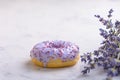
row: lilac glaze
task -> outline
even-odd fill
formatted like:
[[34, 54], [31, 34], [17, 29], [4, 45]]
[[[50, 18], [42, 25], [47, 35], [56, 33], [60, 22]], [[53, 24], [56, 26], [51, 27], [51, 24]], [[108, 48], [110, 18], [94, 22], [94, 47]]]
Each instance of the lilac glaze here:
[[45, 68], [50, 59], [61, 59], [63, 61], [72, 60], [76, 58], [76, 57], [79, 53], [79, 47], [76, 45], [70, 42], [58, 40], [54, 40], [56, 41], [46, 41], [36, 44], [33, 48], [30, 53], [31, 58], [35, 58], [40, 61], [44, 63], [44, 66]]

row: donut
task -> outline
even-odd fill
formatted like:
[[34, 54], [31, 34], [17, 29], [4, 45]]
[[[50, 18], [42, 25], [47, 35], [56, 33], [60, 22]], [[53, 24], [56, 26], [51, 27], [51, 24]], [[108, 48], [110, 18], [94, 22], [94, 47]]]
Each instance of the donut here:
[[66, 41], [59, 40], [56, 40], [52, 41], [44, 41], [37, 44], [36, 44], [30, 52], [30, 55], [32, 59], [32, 62], [37, 65], [41, 67], [56, 68], [61, 67], [65, 67], [74, 65], [78, 62], [79, 58], [79, 48], [76, 44]]

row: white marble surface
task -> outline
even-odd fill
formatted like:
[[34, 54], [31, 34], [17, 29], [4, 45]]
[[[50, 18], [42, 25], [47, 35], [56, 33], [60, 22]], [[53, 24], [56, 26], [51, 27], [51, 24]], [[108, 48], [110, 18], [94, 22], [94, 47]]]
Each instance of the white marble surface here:
[[[73, 42], [74, 42], [80, 46], [80, 50], [81, 54], [86, 52], [88, 51], [92, 51], [98, 47], [100, 42], [102, 41], [102, 37], [99, 36], [99, 32], [98, 28], [102, 26], [98, 21], [93, 15], [96, 14], [100, 14], [104, 16], [106, 15], [108, 10], [111, 8], [115, 9], [114, 17], [120, 19], [120, 0], [0, 0], [0, 80], [97, 80], [103, 80], [106, 76], [106, 74], [102, 71], [98, 69], [93, 70], [89, 75], [83, 76], [81, 75], [81, 71], [83, 67], [84, 64], [79, 61], [79, 63], [72, 67], [56, 69], [47, 69], [38, 67], [34, 65], [30, 62], [30, 59], [29, 52], [33, 46], [34, 45], [39, 42], [46, 40], [67, 40]], [[119, 77], [115, 77], [114, 80], [119, 80]]]

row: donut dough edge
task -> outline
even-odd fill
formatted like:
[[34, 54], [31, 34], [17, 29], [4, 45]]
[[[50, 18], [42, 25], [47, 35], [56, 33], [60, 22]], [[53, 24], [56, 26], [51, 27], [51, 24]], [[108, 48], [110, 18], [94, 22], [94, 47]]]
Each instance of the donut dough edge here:
[[[74, 65], [79, 61], [80, 55], [78, 54], [75, 59], [71, 60], [63, 61], [61, 59], [57, 59], [53, 60], [54, 59], [49, 60], [49, 61], [46, 66], [46, 68], [58, 68], [62, 67], [73, 66]], [[43, 67], [44, 67], [44, 63], [40, 61], [35, 58], [34, 59], [33, 57], [32, 62], [38, 66]]]

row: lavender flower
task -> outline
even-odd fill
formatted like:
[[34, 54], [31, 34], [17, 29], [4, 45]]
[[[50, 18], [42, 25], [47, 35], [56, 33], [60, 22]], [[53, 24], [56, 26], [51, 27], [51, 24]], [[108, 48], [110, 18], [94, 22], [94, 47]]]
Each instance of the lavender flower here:
[[107, 16], [108, 19], [105, 19], [103, 18], [99, 15], [95, 15], [95, 17], [99, 19], [99, 20], [106, 28], [106, 30], [101, 28], [99, 29], [100, 31], [100, 35], [104, 38], [103, 43], [102, 41], [100, 48], [99, 46], [98, 50], [94, 50], [94, 52], [90, 53], [92, 52], [87, 53], [82, 56], [81, 57], [81, 61], [86, 63], [87, 65], [88, 63], [87, 67], [85, 66], [83, 71], [82, 69], [82, 73], [85, 74], [89, 73], [92, 68], [93, 70], [96, 66], [101, 67], [103, 67], [104, 70], [107, 70], [107, 74], [108, 78], [107, 76], [106, 80], [112, 80], [112, 77], [117, 76], [120, 74], [120, 21], [118, 21], [118, 20], [113, 23], [111, 18], [112, 18], [113, 9], [110, 9]]
[[81, 61], [85, 63], [87, 62], [86, 57], [85, 59], [82, 55], [81, 57]]
[[108, 16], [108, 18], [112, 17], [111, 13], [113, 12], [113, 9], [110, 9]]
[[84, 70], [81, 72], [84, 74], [86, 74], [90, 72], [90, 67], [84, 67]]
[[102, 29], [101, 27], [100, 29], [99, 29], [101, 33], [99, 34], [102, 36], [106, 39], [108, 36], [108, 35], [107, 31]]

